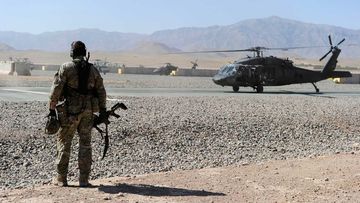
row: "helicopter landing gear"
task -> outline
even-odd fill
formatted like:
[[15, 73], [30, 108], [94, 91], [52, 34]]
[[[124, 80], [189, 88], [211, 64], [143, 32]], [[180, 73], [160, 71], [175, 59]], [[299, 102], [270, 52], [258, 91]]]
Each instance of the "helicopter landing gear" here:
[[263, 91], [263, 86], [262, 85], [258, 85], [257, 87], [256, 85], [256, 92], [258, 93], [262, 93]]
[[232, 87], [234, 92], [238, 92], [239, 90], [239, 86], [234, 86]]
[[315, 83], [312, 82], [312, 84], [314, 87], [316, 91], [316, 93], [319, 93], [319, 90], [315, 84]]

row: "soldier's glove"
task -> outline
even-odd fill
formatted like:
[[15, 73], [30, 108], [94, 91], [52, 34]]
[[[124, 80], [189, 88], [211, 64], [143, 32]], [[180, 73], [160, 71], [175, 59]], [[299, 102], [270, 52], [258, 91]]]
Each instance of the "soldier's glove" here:
[[56, 134], [60, 128], [60, 122], [57, 117], [56, 113], [57, 112], [53, 109], [48, 110], [50, 111], [48, 115], [47, 114], [47, 119], [45, 127], [45, 133], [49, 135]]
[[99, 119], [100, 123], [103, 123], [108, 124], [108, 118], [106, 110], [106, 108], [101, 108], [99, 114]]
[[49, 109], [49, 115], [48, 113], [47, 117], [56, 117], [56, 113], [55, 109]]

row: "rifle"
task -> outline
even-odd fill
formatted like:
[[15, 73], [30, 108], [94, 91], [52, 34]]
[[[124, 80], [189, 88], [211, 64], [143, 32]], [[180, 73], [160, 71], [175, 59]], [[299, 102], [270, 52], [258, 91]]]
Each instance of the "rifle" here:
[[[119, 118], [120, 116], [114, 112], [119, 108], [125, 110], [127, 109], [126, 105], [122, 103], [117, 103], [113, 106], [112, 106], [110, 110], [106, 111], [105, 116], [101, 117], [100, 117], [97, 115], [95, 115], [93, 127], [100, 133], [102, 138], [105, 139], [105, 145], [103, 153], [101, 160], [103, 160], [105, 156], [109, 146], [108, 126], [110, 124], [109, 117], [112, 116]], [[102, 124], [103, 122], [105, 125], [105, 137], [103, 136], [104, 132], [103, 130], [98, 127], [98, 125]]]
[[86, 59], [87, 64], [88, 63], [90, 56], [90, 52], [88, 52]]

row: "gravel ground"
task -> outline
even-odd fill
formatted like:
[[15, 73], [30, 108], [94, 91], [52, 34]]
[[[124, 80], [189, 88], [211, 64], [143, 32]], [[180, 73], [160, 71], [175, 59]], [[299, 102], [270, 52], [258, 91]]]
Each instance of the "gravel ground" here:
[[[129, 108], [125, 111], [118, 111], [121, 117], [110, 124], [110, 148], [105, 159], [99, 161], [103, 148], [103, 143], [98, 132], [93, 131], [93, 167], [91, 179], [142, 174], [153, 172], [181, 170], [244, 164], [274, 159], [285, 159], [348, 152], [360, 149], [359, 124], [358, 120], [360, 99], [356, 96], [322, 97], [305, 95], [281, 94], [246, 94], [229, 94], [228, 96], [180, 97], [120, 97]], [[35, 184], [48, 184], [55, 173], [55, 136], [44, 135], [45, 116], [48, 108], [46, 102], [0, 102], [1, 111], [0, 118], [1, 131], [0, 136], [0, 189], [29, 187]], [[69, 176], [71, 182], [78, 179], [77, 160], [77, 137], [74, 138], [71, 158]], [[170, 79], [177, 85], [190, 79], [174, 79], [170, 77], [163, 77], [165, 81]], [[139, 85], [148, 85], [155, 81], [137, 80], [128, 83], [143, 82]], [[197, 86], [207, 86], [200, 81]], [[107, 102], [110, 107], [115, 102]]]

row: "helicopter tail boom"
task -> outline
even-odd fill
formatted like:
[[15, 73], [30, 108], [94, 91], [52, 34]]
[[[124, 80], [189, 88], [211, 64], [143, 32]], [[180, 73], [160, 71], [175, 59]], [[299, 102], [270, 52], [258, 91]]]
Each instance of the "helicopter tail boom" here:
[[326, 75], [330, 75], [335, 69], [338, 61], [337, 60], [338, 57], [341, 51], [341, 50], [336, 47], [334, 47], [332, 51], [332, 55], [326, 64], [323, 70], [322, 69], [322, 73]]
[[352, 74], [348, 71], [333, 71], [329, 76], [329, 77], [334, 78], [339, 78], [348, 77], [352, 77]]

